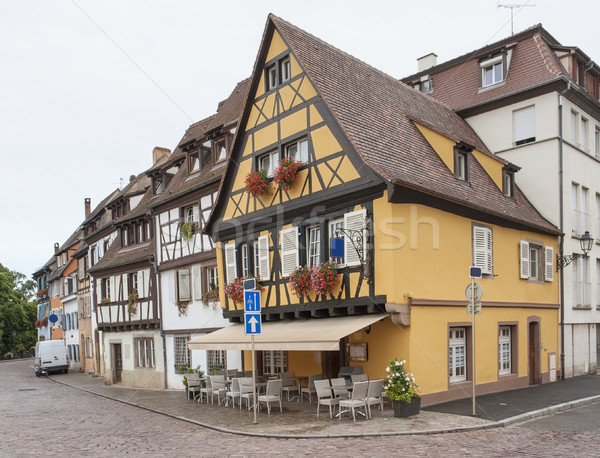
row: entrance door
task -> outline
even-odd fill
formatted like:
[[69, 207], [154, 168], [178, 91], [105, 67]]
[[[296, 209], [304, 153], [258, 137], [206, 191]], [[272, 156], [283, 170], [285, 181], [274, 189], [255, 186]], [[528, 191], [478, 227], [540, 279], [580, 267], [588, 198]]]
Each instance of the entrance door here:
[[535, 322], [530, 322], [528, 328], [528, 357], [529, 379], [529, 385], [540, 384], [540, 371], [539, 348], [539, 323]]
[[112, 352], [112, 363], [113, 383], [121, 383], [122, 363], [122, 357], [121, 344], [111, 344]]

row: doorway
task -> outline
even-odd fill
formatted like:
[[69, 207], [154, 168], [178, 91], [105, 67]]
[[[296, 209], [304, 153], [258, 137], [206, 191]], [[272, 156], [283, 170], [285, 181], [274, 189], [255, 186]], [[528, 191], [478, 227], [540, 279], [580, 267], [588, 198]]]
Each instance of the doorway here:
[[540, 383], [541, 374], [540, 371], [540, 361], [539, 348], [540, 344], [539, 327], [539, 322], [528, 322], [528, 361], [529, 381], [529, 385], [535, 385]]
[[596, 342], [597, 348], [596, 370], [598, 373], [600, 370], [600, 325], [596, 324], [596, 330], [597, 338]]
[[112, 370], [113, 378], [112, 383], [121, 383], [122, 365], [122, 355], [121, 344], [119, 343], [117, 344], [111, 344], [112, 362]]

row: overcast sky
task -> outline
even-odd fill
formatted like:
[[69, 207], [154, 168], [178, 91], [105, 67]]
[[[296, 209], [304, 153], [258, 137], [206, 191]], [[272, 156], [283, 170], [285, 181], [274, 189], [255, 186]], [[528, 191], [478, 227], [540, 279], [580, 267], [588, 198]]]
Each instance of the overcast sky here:
[[[364, 0], [326, 1], [303, 0], [299, 2], [172, 0], [0, 0], [0, 153], [2, 176], [0, 187], [0, 264], [29, 276], [52, 256], [54, 242], [63, 243], [84, 219], [84, 198], [91, 197], [93, 208], [132, 174], [138, 174], [151, 166], [151, 152], [154, 145], [174, 149], [189, 125], [214, 113], [219, 102], [228, 96], [236, 84], [251, 74], [267, 17], [271, 12], [396, 78], [417, 72], [416, 58], [435, 51], [439, 64], [511, 35], [511, 10], [495, 0], [432, 0], [420, 2]], [[559, 0], [524, 0], [510, 3], [536, 5], [513, 9], [515, 33], [539, 23], [563, 45], [576, 45], [594, 60], [600, 59], [598, 27], [600, 4], [597, 0], [570, 2]]]

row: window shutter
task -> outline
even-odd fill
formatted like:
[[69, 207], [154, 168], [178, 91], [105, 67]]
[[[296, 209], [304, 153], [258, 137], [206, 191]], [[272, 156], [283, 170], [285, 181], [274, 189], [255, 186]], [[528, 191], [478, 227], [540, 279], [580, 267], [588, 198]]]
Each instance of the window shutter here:
[[232, 282], [236, 277], [236, 267], [235, 250], [235, 246], [232, 242], [231, 244], [225, 245], [224, 252], [225, 250], [225, 259], [226, 283]]
[[514, 139], [515, 143], [524, 140], [531, 138], [535, 138], [535, 115], [534, 106], [530, 106], [513, 112], [513, 125]]
[[199, 214], [199, 209], [197, 205], [194, 205], [193, 208], [193, 221], [198, 222], [200, 221]]
[[137, 274], [137, 281], [138, 285], [137, 286], [138, 298], [148, 297], [149, 284], [148, 286], [149, 276], [146, 270], [139, 270]]
[[66, 331], [66, 315], [62, 314], [61, 317], [61, 327], [63, 331]]
[[356, 211], [344, 214], [344, 228], [349, 231], [344, 237], [345, 263], [348, 266], [357, 266], [361, 264], [359, 256], [354, 244], [351, 242], [353, 231], [362, 231], [363, 239], [362, 250], [363, 248], [363, 258], [366, 254], [366, 242], [365, 235], [363, 230], [365, 226], [366, 216], [366, 209]]
[[554, 249], [551, 247], [545, 247], [545, 281], [552, 282], [554, 273]]
[[190, 290], [190, 284], [189, 282], [190, 278], [189, 270], [181, 270], [177, 272], [178, 278], [178, 301], [188, 301], [191, 299]]
[[201, 269], [200, 265], [192, 265], [193, 286], [193, 290], [194, 300], [202, 300], [201, 274]]
[[530, 270], [529, 247], [529, 243], [525, 241], [520, 241], [520, 278], [524, 279], [528, 279], [530, 276]]
[[474, 265], [481, 268], [483, 274], [491, 275], [493, 262], [492, 255], [492, 231], [488, 228], [475, 226], [473, 229], [473, 251]]
[[111, 302], [117, 300], [116, 291], [116, 284], [117, 280], [115, 280], [119, 277], [111, 277], [110, 285], [110, 289], [109, 293], [110, 295], [109, 297]]
[[258, 237], [258, 260], [259, 264], [258, 269], [261, 279], [266, 280], [270, 279], [269, 251], [269, 239], [268, 235]]
[[298, 240], [298, 227], [293, 227], [281, 231], [281, 260], [282, 276], [285, 277], [289, 276], [294, 269], [299, 265]]

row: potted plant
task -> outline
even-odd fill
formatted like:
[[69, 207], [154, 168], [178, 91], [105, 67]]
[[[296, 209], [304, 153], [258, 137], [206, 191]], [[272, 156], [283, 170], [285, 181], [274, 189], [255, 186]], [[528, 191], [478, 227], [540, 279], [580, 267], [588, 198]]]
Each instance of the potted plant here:
[[255, 197], [263, 195], [268, 194], [270, 189], [270, 185], [267, 173], [263, 168], [259, 170], [253, 171], [247, 174], [245, 181], [245, 186], [247, 191], [251, 196]]
[[176, 303], [176, 305], [178, 309], [178, 316], [182, 317], [180, 316], [186, 315], [187, 311], [187, 307], [190, 301], [184, 301], [178, 300]]
[[218, 290], [216, 286], [212, 281], [209, 286], [209, 290], [203, 294], [202, 298], [202, 302], [205, 307], [208, 307], [210, 302], [216, 302], [219, 298], [219, 294]]
[[181, 226], [181, 230], [182, 238], [187, 241], [190, 241], [193, 237], [194, 236], [196, 223], [193, 221], [187, 221]]
[[308, 294], [312, 288], [311, 280], [311, 276], [312, 272], [307, 266], [299, 266], [294, 269], [290, 275], [289, 280], [289, 284], [292, 289], [292, 291], [296, 296], [301, 297]]
[[281, 160], [279, 167], [275, 170], [274, 175], [273, 181], [281, 190], [286, 191], [291, 189], [298, 175], [298, 171], [302, 164], [300, 161], [295, 161], [291, 158], [287, 157]]
[[243, 303], [244, 300], [243, 277], [238, 277], [231, 282], [227, 284], [225, 284], [224, 289], [225, 295], [231, 300], [235, 303]]
[[386, 369], [386, 379], [384, 385], [386, 396], [392, 400], [394, 409], [394, 416], [399, 417], [405, 417], [419, 414], [421, 399], [419, 392], [419, 388], [412, 373], [408, 373], [405, 368], [406, 360], [400, 361], [396, 358], [391, 361]]
[[138, 297], [139, 299], [137, 290], [134, 290], [129, 294], [128, 299], [128, 313], [130, 316], [135, 314], [137, 311]]
[[337, 283], [339, 274], [337, 270], [337, 264], [330, 261], [328, 261], [318, 266], [313, 266], [311, 274], [311, 285], [313, 290], [317, 293], [323, 295], [331, 295], [332, 292]]

